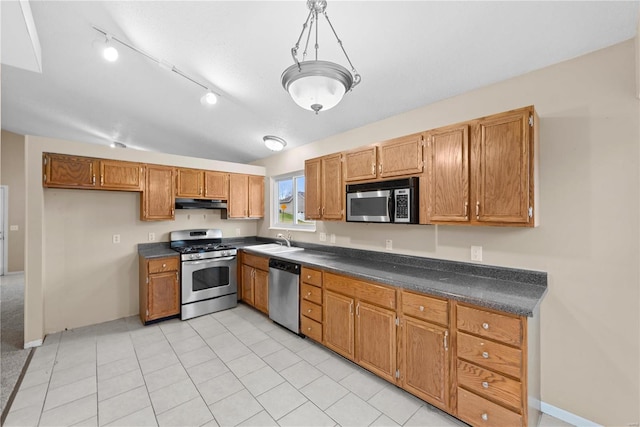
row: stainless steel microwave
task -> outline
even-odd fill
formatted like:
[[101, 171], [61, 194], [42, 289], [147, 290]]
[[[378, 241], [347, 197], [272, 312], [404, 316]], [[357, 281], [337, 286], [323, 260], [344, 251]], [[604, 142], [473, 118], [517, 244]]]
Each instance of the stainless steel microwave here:
[[418, 183], [419, 181], [417, 177], [403, 179], [346, 185], [346, 207], [347, 211], [346, 220], [350, 222], [365, 222], [396, 223], [417, 224], [419, 220]]

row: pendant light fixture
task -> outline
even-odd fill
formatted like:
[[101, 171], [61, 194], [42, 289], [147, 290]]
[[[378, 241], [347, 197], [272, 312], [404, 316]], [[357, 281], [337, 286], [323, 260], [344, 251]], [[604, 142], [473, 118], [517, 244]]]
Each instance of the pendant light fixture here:
[[[324, 111], [334, 107], [340, 102], [345, 93], [351, 90], [360, 83], [361, 77], [355, 69], [326, 13], [327, 0], [307, 0], [307, 6], [310, 10], [301, 32], [295, 45], [291, 50], [294, 63], [284, 71], [281, 77], [283, 87], [300, 107], [316, 112]], [[351, 68], [351, 72], [341, 65], [328, 61], [318, 60], [318, 22], [319, 15], [323, 15], [330, 27]], [[315, 27], [315, 60], [306, 60], [307, 50]], [[306, 42], [301, 61], [298, 60], [298, 53], [299, 45], [306, 31], [307, 33]]]

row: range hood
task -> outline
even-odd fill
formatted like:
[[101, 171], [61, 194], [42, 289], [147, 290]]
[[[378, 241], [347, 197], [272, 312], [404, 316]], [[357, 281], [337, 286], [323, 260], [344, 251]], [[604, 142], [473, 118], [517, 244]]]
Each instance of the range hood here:
[[227, 202], [220, 200], [197, 199], [179, 198], [175, 198], [175, 208], [178, 209], [227, 209]]

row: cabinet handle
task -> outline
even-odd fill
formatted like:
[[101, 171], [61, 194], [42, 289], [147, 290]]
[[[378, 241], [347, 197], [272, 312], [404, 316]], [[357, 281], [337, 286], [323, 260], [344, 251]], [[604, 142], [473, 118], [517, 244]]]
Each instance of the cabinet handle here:
[[93, 175], [92, 178], [92, 185], [95, 185], [96, 181], [95, 175]]
[[378, 169], [379, 174], [382, 174], [382, 164], [379, 164]]
[[482, 328], [486, 330], [490, 329], [489, 328], [489, 324], [485, 322], [485, 323], [482, 324]]
[[482, 357], [486, 359], [490, 358], [489, 357], [489, 353], [485, 351], [486, 352], [482, 352]]
[[374, 175], [375, 175], [375, 163], [372, 163], [372, 170], [371, 174]]
[[311, 313], [312, 311], [312, 309], [308, 309], [308, 311], [306, 312]]
[[479, 219], [480, 203], [481, 202], [477, 201], [476, 206], [476, 219]]
[[165, 267], [166, 269], [166, 265], [164, 262], [162, 265], [163, 270]]
[[489, 383], [485, 381], [482, 382], [482, 387], [486, 389], [490, 388], [489, 387]]
[[482, 420], [487, 421], [488, 421], [488, 415], [487, 413], [483, 413], [481, 416]]
[[307, 292], [307, 297], [310, 297], [312, 293], [313, 292]]
[[356, 307], [356, 315], [359, 316], [359, 302]]
[[310, 327], [308, 327], [307, 330], [310, 331], [313, 329]]
[[104, 176], [105, 175], [101, 174], [100, 185], [103, 186], [104, 184]]
[[448, 331], [445, 331], [444, 334], [444, 347], [445, 351], [448, 351]]
[[179, 273], [180, 272], [176, 271], [176, 280], [179, 280]]
[[321, 212], [321, 208], [319, 207], [317, 208], [318, 214], [319, 216]]
[[307, 275], [307, 279], [311, 279], [311, 276], [309, 275]]
[[468, 218], [468, 210], [469, 206], [468, 201], [465, 201], [464, 206], [464, 214], [465, 218]]
[[353, 301], [351, 301], [350, 304], [349, 309], [349, 313], [352, 314], [353, 314]]
[[425, 308], [424, 306], [420, 305], [419, 308], [420, 311], [423, 312], [424, 312]]

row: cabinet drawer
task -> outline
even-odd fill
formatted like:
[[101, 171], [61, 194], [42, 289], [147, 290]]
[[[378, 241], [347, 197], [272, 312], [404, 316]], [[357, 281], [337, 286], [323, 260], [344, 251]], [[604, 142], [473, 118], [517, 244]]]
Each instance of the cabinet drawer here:
[[320, 305], [322, 304], [322, 289], [314, 286], [309, 285], [305, 283], [301, 283], [301, 296], [302, 300], [307, 300]]
[[404, 291], [402, 293], [402, 312], [407, 315], [420, 319], [445, 325], [448, 325], [448, 302], [446, 301], [427, 296]]
[[458, 388], [458, 397], [457, 414], [460, 419], [474, 426], [498, 426], [511, 427], [522, 426], [522, 417], [520, 415], [461, 388]]
[[344, 276], [329, 273], [325, 273], [323, 285], [325, 290], [329, 290], [386, 308], [392, 309], [396, 309], [396, 290], [390, 287], [361, 281]]
[[319, 305], [303, 299], [301, 302], [301, 306], [300, 308], [302, 316], [308, 317], [318, 322], [322, 322], [322, 307]]
[[269, 258], [252, 255], [245, 252], [242, 257], [242, 263], [264, 271], [269, 271]]
[[320, 287], [322, 286], [322, 272], [317, 270], [311, 269], [306, 267], [302, 267], [301, 276], [302, 281], [309, 284]]
[[148, 271], [150, 274], [163, 272], [168, 271], [177, 271], [178, 269], [179, 261], [177, 257], [171, 257], [173, 258], [168, 258], [152, 259], [148, 261]]
[[314, 340], [318, 342], [322, 342], [322, 324], [306, 317], [302, 316], [301, 319], [301, 333]]
[[520, 318], [508, 316], [479, 309], [459, 305], [457, 313], [457, 328], [471, 333], [477, 335], [489, 338], [519, 347], [522, 343], [522, 323]]
[[521, 382], [513, 380], [499, 374], [482, 368], [476, 365], [461, 360], [457, 360], [457, 375], [458, 385], [469, 389], [481, 396], [485, 397], [489, 397], [501, 403], [512, 407], [519, 410], [522, 401], [521, 394]]
[[521, 378], [522, 354], [521, 350], [480, 338], [468, 335], [464, 333], [458, 333], [457, 340], [457, 353], [458, 357], [474, 363], [500, 372], [516, 378]]

